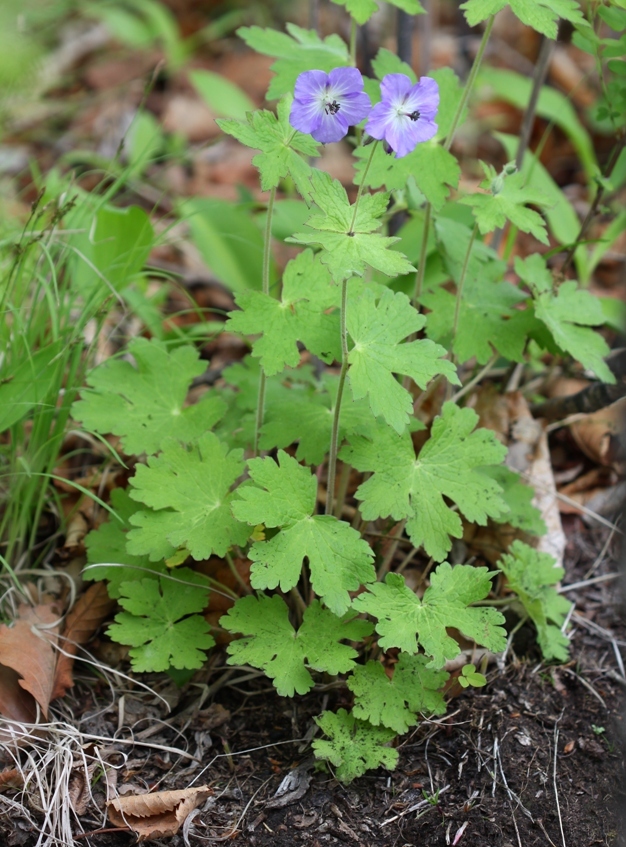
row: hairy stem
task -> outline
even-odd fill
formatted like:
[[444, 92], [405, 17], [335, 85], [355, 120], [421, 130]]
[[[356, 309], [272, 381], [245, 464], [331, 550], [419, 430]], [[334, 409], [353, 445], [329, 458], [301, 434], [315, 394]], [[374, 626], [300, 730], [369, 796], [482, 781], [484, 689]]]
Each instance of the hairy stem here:
[[[276, 187], [271, 188], [267, 209], [267, 215], [264, 236], [264, 246], [262, 270], [262, 293], [269, 295], [269, 285], [271, 254], [271, 230], [272, 218], [276, 193]], [[259, 445], [260, 431], [263, 424], [265, 404], [266, 376], [261, 367], [259, 383], [253, 449], [254, 456], [257, 457], [259, 450]]]
[[465, 86], [444, 145], [444, 150], [449, 151], [452, 145], [457, 128], [473, 87], [494, 23], [495, 15], [491, 15], [486, 25], [480, 45]]
[[452, 330], [452, 343], [453, 345], [458, 328], [463, 291], [472, 250], [479, 226], [475, 224], [470, 237], [457, 289], [455, 307]]
[[339, 479], [339, 491], [338, 489], [334, 513], [335, 517], [341, 518], [344, 503], [349, 483], [351, 471], [352, 469], [350, 464], [345, 461], [342, 465], [341, 473]]
[[354, 228], [357, 216], [359, 203], [365, 186], [365, 182], [374, 154], [379, 142], [377, 139], [372, 145], [371, 151], [364, 170], [362, 176], [353, 208], [353, 215], [348, 233], [349, 237], [354, 235]]
[[339, 425], [342, 399], [348, 368], [348, 353], [346, 315], [348, 279], [343, 279], [342, 284], [340, 319], [342, 359], [339, 381], [333, 417], [329, 458], [325, 514], [333, 515], [334, 490], [335, 485], [338, 445]]

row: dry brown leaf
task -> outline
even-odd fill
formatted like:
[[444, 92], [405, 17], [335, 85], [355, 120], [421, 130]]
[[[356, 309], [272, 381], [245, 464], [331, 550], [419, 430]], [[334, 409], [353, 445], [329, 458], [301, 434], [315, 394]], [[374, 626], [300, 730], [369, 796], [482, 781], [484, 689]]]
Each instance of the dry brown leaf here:
[[602, 465], [612, 467], [619, 472], [623, 467], [623, 456], [620, 456], [620, 437], [626, 416], [626, 397], [606, 408], [585, 416], [569, 425], [571, 434], [579, 447], [588, 457]]
[[88, 642], [104, 620], [108, 618], [116, 603], [110, 599], [104, 582], [99, 582], [90, 586], [80, 598], [66, 617], [61, 643], [64, 653], [59, 653], [57, 662], [53, 688], [50, 699], [53, 700], [64, 695], [73, 685], [72, 668], [77, 647]]
[[175, 835], [189, 814], [214, 792], [206, 786], [181, 790], [161, 791], [148, 794], [117, 798], [107, 803], [109, 821], [116, 826], [126, 826], [137, 834], [138, 842]]
[[[56, 660], [55, 650], [58, 634], [58, 613], [52, 606], [40, 605], [34, 607], [23, 605], [18, 609], [18, 619], [10, 626], [0, 624], [0, 655], [3, 665], [19, 674], [18, 685], [30, 694], [39, 705], [46, 720], [54, 683]], [[12, 707], [19, 709], [18, 704], [14, 702]]]
[[0, 792], [8, 790], [18, 790], [24, 787], [24, 777], [21, 771], [15, 768], [6, 768], [0, 772]]

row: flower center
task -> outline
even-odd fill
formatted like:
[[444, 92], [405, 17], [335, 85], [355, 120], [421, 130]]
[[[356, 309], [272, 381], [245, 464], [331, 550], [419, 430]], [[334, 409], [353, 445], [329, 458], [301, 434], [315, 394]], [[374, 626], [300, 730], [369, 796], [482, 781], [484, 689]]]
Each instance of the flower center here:
[[401, 112], [402, 115], [409, 117], [410, 120], [414, 122], [418, 120], [420, 118], [420, 114], [419, 110], [414, 110], [414, 111], [410, 113], [406, 112]]
[[340, 104], [335, 100], [331, 101], [333, 102], [326, 101], [324, 107], [325, 113], [333, 115], [337, 114], [340, 108]]

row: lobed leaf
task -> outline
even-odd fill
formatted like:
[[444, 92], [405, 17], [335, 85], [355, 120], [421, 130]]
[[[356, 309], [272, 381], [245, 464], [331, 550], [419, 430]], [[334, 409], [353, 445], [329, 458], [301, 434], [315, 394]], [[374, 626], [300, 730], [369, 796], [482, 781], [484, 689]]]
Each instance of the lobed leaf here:
[[328, 760], [335, 768], [336, 777], [346, 784], [362, 775], [368, 770], [381, 766], [391, 769], [395, 768], [399, 755], [397, 750], [386, 746], [395, 736], [394, 730], [380, 726], [376, 727], [365, 721], [360, 720], [342, 708], [337, 713], [325, 712], [315, 720], [329, 740], [315, 739], [312, 744], [316, 758]]

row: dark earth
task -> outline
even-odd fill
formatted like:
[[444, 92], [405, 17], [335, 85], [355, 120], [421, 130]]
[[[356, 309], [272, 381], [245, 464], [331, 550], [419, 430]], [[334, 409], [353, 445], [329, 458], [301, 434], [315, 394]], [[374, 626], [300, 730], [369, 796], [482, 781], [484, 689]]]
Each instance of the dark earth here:
[[[619, 845], [620, 810], [626, 810], [624, 775], [624, 682], [614, 650], [626, 647], [626, 629], [620, 621], [617, 580], [607, 580], [568, 594], [576, 603], [570, 664], [548, 667], [539, 661], [531, 628], [521, 628], [505, 670], [490, 669], [487, 688], [470, 690], [451, 700], [446, 717], [423, 722], [399, 742], [400, 760], [394, 773], [380, 769], [343, 786], [329, 772], [315, 769], [309, 743], [316, 725], [311, 719], [323, 710], [351, 706], [347, 689], [321, 685], [308, 696], [291, 700], [278, 697], [262, 676], [226, 667], [218, 653], [216, 662], [177, 694], [172, 716], [156, 709], [154, 697], [136, 688], [125, 692], [123, 710], [125, 724], [118, 737], [133, 737], [190, 751], [202, 760], [198, 763], [145, 747], [109, 746], [109, 761], [119, 767], [116, 791], [128, 786], [130, 793], [208, 785], [214, 793], [198, 810], [183, 834], [150, 842], [175, 847], [225, 842], [254, 847], [352, 844], [367, 847], [428, 847], [457, 844], [465, 847], [532, 847], [539, 845], [582, 847]], [[118, 847], [135, 843], [135, 835], [103, 825], [104, 781], [94, 781], [93, 801], [74, 828], [77, 846]], [[120, 702], [104, 708], [93, 700], [99, 689], [86, 677], [76, 689], [76, 715], [87, 719], [80, 730], [112, 737], [119, 726]], [[606, 537], [605, 531], [586, 531], [570, 536], [566, 584], [580, 580]], [[35, 846], [38, 834], [27, 820], [14, 813], [0, 817], [0, 844]], [[285, 776], [298, 767], [293, 783], [301, 790], [283, 806], [270, 802]], [[615, 573], [616, 563], [609, 558], [595, 570], [595, 575]], [[161, 694], [168, 694], [162, 677], [147, 678]], [[125, 766], [117, 749], [127, 754]]]

